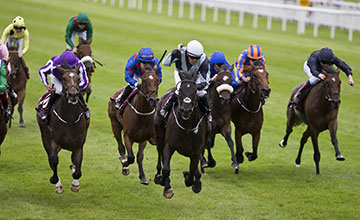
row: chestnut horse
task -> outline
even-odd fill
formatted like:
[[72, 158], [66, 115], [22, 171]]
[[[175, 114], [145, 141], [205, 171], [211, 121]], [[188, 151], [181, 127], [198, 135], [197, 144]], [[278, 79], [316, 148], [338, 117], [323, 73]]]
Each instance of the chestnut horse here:
[[[263, 111], [262, 107], [263, 103], [263, 99], [268, 98], [271, 90], [268, 85], [268, 73], [265, 68], [265, 64], [261, 61], [255, 59], [255, 63], [251, 61], [250, 81], [248, 83], [244, 83], [235, 90], [231, 104], [231, 119], [235, 126], [236, 157], [238, 163], [243, 163], [244, 159], [243, 155], [244, 149], [242, 143], [242, 136], [249, 133], [252, 135], [252, 146], [253, 152], [246, 152], [245, 154], [249, 161], [254, 161], [258, 157], [257, 153], [263, 121]], [[234, 173], [238, 174], [238, 169], [236, 169]]]
[[76, 193], [80, 188], [78, 179], [82, 176], [81, 167], [83, 156], [83, 147], [86, 139], [89, 122], [86, 118], [84, 112], [85, 107], [79, 99], [79, 84], [80, 78], [78, 74], [79, 65], [74, 69], [65, 69], [58, 67], [63, 74], [62, 77], [63, 88], [61, 96], [56, 101], [51, 109], [49, 126], [37, 113], [37, 119], [41, 134], [43, 145], [47, 153], [50, 166], [53, 171], [53, 175], [50, 179], [51, 184], [56, 184], [56, 193], [62, 193], [64, 190], [57, 172], [57, 166], [59, 161], [58, 156], [59, 151], [62, 149], [68, 150], [72, 152], [71, 157], [72, 163], [71, 167], [73, 180], [71, 190]]
[[87, 76], [89, 80], [88, 86], [80, 92], [84, 93], [83, 94], [83, 96], [86, 92], [86, 102], [88, 102], [89, 98], [90, 95], [92, 91], [91, 88], [91, 78], [92, 74], [94, 71], [95, 67], [95, 63], [92, 57], [92, 52], [89, 44], [85, 41], [82, 41], [79, 37], [79, 45], [77, 46], [76, 57], [80, 59], [83, 64], [85, 65], [86, 69]]
[[318, 137], [319, 133], [325, 130], [329, 130], [331, 141], [334, 147], [336, 160], [340, 161], [344, 161], [345, 159], [338, 149], [338, 141], [336, 136], [337, 128], [337, 116], [340, 103], [340, 87], [341, 81], [339, 77], [340, 69], [334, 70], [330, 65], [328, 68], [324, 68], [322, 72], [326, 77], [323, 81], [313, 86], [310, 91], [307, 97], [303, 102], [303, 107], [306, 121], [303, 120], [299, 112], [294, 108], [293, 99], [296, 93], [303, 85], [303, 83], [298, 85], [291, 91], [290, 100], [287, 109], [287, 123], [286, 134], [280, 143], [280, 147], [286, 147], [289, 136], [293, 130], [292, 127], [305, 122], [307, 124], [307, 128], [303, 134], [300, 143], [298, 155], [295, 161], [297, 167], [300, 167], [301, 160], [301, 156], [304, 146], [310, 136], [313, 144], [314, 154], [313, 158], [316, 166], [316, 174], [320, 173], [319, 167], [320, 157], [320, 153], [318, 145]]
[[216, 78], [210, 86], [208, 90], [208, 95], [211, 105], [211, 113], [213, 117], [212, 126], [210, 137], [210, 142], [205, 144], [208, 151], [208, 163], [202, 155], [201, 160], [201, 170], [203, 174], [204, 172], [203, 167], [215, 167], [216, 163], [211, 153], [211, 149], [214, 145], [215, 136], [218, 132], [224, 137], [229, 147], [231, 154], [231, 159], [232, 161], [231, 168], [238, 169], [238, 163], [234, 151], [234, 145], [233, 141], [231, 137], [231, 126], [230, 122], [231, 116], [231, 106], [230, 108], [231, 95], [233, 91], [232, 83], [233, 79], [231, 73], [233, 69], [233, 65], [228, 69], [224, 64], [220, 67], [214, 64], [214, 68], [217, 73]]
[[[193, 192], [198, 193], [200, 192], [202, 188], [200, 178], [202, 177], [198, 167], [201, 153], [205, 144], [206, 130], [206, 115], [200, 109], [198, 103], [197, 86], [195, 82], [196, 77], [196, 73], [183, 72], [179, 72], [181, 80], [179, 86], [178, 105], [173, 106], [172, 110], [166, 123], [160, 114], [161, 107], [164, 103], [175, 90], [175, 88], [169, 90], [160, 98], [160, 103], [157, 107], [154, 120], [156, 132], [156, 140], [158, 155], [157, 171], [154, 182], [165, 187], [163, 193], [164, 197], [169, 199], [173, 197], [173, 191], [170, 185], [170, 161], [173, 154], [176, 151], [185, 156], [190, 157], [190, 171], [184, 171], [183, 173], [185, 181], [185, 185], [188, 187], [192, 186]], [[161, 171], [161, 161], [163, 165], [163, 169]], [[184, 77], [187, 75], [192, 75], [189, 77]]]
[[[119, 111], [114, 108], [115, 103], [114, 100], [123, 92], [124, 88], [120, 89], [110, 99], [108, 106], [108, 114], [111, 120], [112, 130], [118, 144], [118, 149], [122, 166], [122, 174], [127, 176], [130, 172], [128, 166], [133, 163], [135, 159], [132, 148], [133, 143], [135, 142], [139, 143], [139, 146], [137, 156], [137, 160], [139, 172], [140, 183], [147, 185], [149, 184], [144, 172], [142, 163], [144, 155], [144, 151], [147, 141], [148, 141], [155, 146], [155, 134], [153, 121], [155, 110], [158, 100], [158, 87], [159, 79], [156, 74], [157, 69], [149, 66], [142, 68], [143, 75], [140, 89], [130, 102], [128, 101], [121, 116]], [[128, 155], [126, 156], [121, 134], [123, 131], [124, 137], [124, 141]]]
[[[11, 69], [10, 73], [7, 69], [7, 76], [8, 86], [12, 89], [14, 90], [17, 95], [18, 99], [18, 110], [20, 117], [19, 124], [20, 122], [20, 127], [25, 127], [25, 124], [23, 118], [23, 105], [25, 96], [27, 79], [23, 65], [18, 54], [18, 45], [16, 48], [12, 46], [13, 47], [9, 47], [9, 61]], [[11, 118], [9, 122], [9, 127], [11, 127]], [[13, 103], [14, 108], [17, 103]], [[13, 110], [12, 113], [13, 115]]]

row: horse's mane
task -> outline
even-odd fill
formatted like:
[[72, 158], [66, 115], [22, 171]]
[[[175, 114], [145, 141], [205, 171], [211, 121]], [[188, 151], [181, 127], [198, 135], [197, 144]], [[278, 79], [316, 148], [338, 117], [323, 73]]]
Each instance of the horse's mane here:
[[255, 66], [263, 66], [264, 65], [263, 61], [259, 60], [254, 60], [254, 62], [253, 62]]
[[323, 67], [324, 71], [328, 74], [336, 74], [337, 72], [335, 68], [331, 65]]

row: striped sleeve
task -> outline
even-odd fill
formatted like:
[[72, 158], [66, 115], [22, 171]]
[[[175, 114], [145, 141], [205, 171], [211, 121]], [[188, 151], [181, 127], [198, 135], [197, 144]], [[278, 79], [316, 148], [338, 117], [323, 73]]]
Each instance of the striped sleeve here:
[[87, 87], [89, 81], [87, 76], [86, 69], [83, 63], [82, 62], [78, 62], [81, 64], [79, 70], [80, 82], [79, 86], [80, 90], [81, 90]]
[[244, 65], [245, 61], [245, 57], [244, 56], [242, 52], [236, 61], [236, 73], [238, 78], [241, 79], [244, 77], [243, 72]]
[[39, 75], [42, 82], [45, 86], [49, 85], [49, 83], [47, 79], [47, 75], [51, 74], [52, 73], [53, 65], [53, 61], [50, 59], [45, 66], [41, 67], [39, 71]]

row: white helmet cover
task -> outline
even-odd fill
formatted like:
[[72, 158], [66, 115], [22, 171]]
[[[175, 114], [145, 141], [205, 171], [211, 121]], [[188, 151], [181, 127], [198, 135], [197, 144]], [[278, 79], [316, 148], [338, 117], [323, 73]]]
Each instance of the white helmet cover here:
[[187, 45], [187, 51], [190, 56], [197, 57], [201, 57], [204, 52], [203, 46], [202, 45], [199, 41], [195, 40], [191, 40]]

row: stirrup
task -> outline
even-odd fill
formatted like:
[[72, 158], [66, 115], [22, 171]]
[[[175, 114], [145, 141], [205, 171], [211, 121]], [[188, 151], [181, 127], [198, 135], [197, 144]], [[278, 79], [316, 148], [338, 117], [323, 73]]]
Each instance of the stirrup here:
[[86, 110], [85, 115], [86, 119], [89, 120], [90, 118], [90, 110], [88, 110], [90, 109]]
[[166, 118], [167, 114], [168, 114], [168, 110], [167, 112], [163, 107], [160, 111], [160, 115], [164, 118]]
[[115, 107], [114, 105], [115, 109], [119, 110], [120, 109], [122, 104], [119, 102], [115, 102]]

